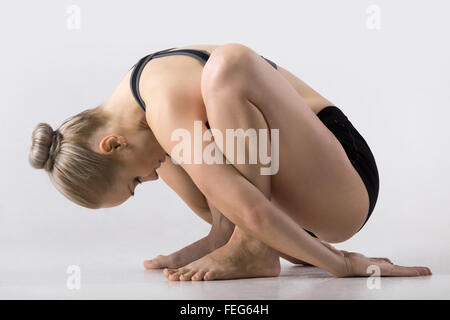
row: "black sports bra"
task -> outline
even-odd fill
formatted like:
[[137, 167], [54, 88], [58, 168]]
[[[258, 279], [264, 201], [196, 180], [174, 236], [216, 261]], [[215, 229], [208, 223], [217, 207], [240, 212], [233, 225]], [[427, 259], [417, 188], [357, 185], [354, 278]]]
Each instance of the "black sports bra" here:
[[[170, 48], [164, 50], [158, 51], [145, 56], [140, 59], [132, 68], [134, 67], [130, 79], [130, 84], [132, 93], [134, 97], [145, 113], [146, 108], [145, 104], [140, 94], [139, 89], [139, 84], [140, 76], [144, 67], [150, 60], [154, 58], [177, 54], [190, 56], [199, 60], [205, 65], [208, 59], [209, 59], [210, 53], [204, 50], [190, 49], [181, 49], [172, 51], [168, 51], [177, 48]], [[276, 64], [270, 60], [266, 58], [261, 55], [264, 59], [276, 69], [278, 69]], [[207, 129], [210, 129], [208, 122], [206, 122]]]

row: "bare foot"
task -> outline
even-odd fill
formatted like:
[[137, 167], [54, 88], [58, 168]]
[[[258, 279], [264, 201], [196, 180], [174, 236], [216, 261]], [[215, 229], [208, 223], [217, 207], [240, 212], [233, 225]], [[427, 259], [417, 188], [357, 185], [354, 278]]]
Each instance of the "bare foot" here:
[[206, 255], [216, 249], [224, 245], [230, 238], [234, 229], [234, 224], [233, 224], [218, 212], [213, 212], [213, 224], [210, 233], [205, 237], [169, 255], [159, 255], [153, 259], [144, 261], [144, 267], [147, 269], [174, 268], [179, 268]]
[[173, 253], [169, 255], [159, 255], [153, 259], [144, 261], [144, 267], [147, 269], [175, 268], [177, 268], [187, 264], [205, 255], [214, 250], [211, 245], [212, 243], [209, 238], [209, 235]]
[[221, 239], [219, 242], [213, 235], [209, 234], [209, 235], [177, 251], [169, 255], [159, 255], [153, 259], [144, 261], [144, 267], [147, 269], [176, 268], [182, 267], [183, 266], [202, 257], [211, 252], [217, 248], [225, 244], [229, 237], [226, 239]]
[[169, 280], [174, 281], [180, 280], [184, 281], [189, 280], [211, 280], [262, 277], [275, 277], [279, 275], [281, 271], [278, 252], [259, 241], [248, 237], [241, 232], [239, 228], [235, 228], [234, 232], [228, 243], [200, 259], [193, 262], [181, 268], [173, 270], [164, 269], [164, 274]]
[[224, 216], [206, 199], [208, 203], [212, 217], [211, 231], [207, 236], [167, 256], [165, 255], [159, 255], [151, 260], [146, 260], [143, 266], [147, 269], [174, 268], [179, 268], [204, 256], [227, 243], [234, 231], [234, 224]]

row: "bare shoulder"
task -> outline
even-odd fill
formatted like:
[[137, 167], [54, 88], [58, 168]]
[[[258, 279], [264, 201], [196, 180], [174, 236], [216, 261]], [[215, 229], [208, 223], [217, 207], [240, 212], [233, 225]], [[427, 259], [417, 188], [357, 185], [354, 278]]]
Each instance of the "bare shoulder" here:
[[164, 66], [155, 64], [154, 73], [148, 76], [145, 80], [140, 82], [140, 90], [141, 96], [146, 105], [146, 121], [156, 138], [163, 148], [169, 144], [172, 133], [180, 119], [193, 118], [205, 122], [207, 121], [206, 111], [201, 91], [201, 79], [203, 66], [192, 63], [192, 57], [191, 60], [183, 61], [175, 61], [167, 62]]
[[[202, 108], [204, 112], [204, 105], [201, 90], [201, 79], [204, 67], [203, 63], [196, 59], [186, 55], [168, 55], [155, 58], [149, 61], [145, 66], [142, 71], [140, 79], [140, 94], [146, 105], [146, 119], [151, 129], [157, 131], [167, 121], [174, 116], [180, 116], [184, 113], [191, 112], [201, 113]], [[178, 47], [175, 49], [193, 49], [206, 51], [211, 55], [215, 49], [223, 45], [213, 45], [200, 44]], [[175, 102], [175, 100], [181, 100], [185, 103], [170, 103], [170, 101]]]
[[[201, 113], [201, 108], [205, 114], [201, 90], [201, 79], [204, 66], [200, 61], [189, 56], [183, 55], [169, 55], [153, 59], [147, 63], [142, 72], [140, 82], [140, 93], [147, 107], [146, 118], [149, 125], [156, 132], [166, 121], [170, 121], [170, 116], [178, 116], [183, 112], [189, 112], [194, 111]], [[324, 107], [328, 105], [334, 105], [331, 102], [299, 78], [289, 71], [281, 66], [279, 61], [271, 57], [267, 57], [276, 63], [278, 67], [278, 71], [284, 76], [303, 98], [306, 104], [316, 113]], [[204, 50], [212, 54], [214, 50], [224, 45], [205, 45], [199, 44], [180, 47], [176, 47], [176, 49], [191, 49]], [[175, 110], [167, 102], [178, 97], [182, 97], [186, 102], [181, 110]], [[176, 104], [178, 109], [180, 104]]]

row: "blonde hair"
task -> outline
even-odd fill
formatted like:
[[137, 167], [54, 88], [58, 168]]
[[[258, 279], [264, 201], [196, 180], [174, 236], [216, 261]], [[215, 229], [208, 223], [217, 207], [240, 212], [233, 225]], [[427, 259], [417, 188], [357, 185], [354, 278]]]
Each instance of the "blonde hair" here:
[[[114, 156], [101, 154], [92, 150], [88, 143], [92, 135], [98, 130], [111, 122], [110, 116], [101, 111], [100, 107], [85, 110], [67, 119], [54, 131], [48, 123], [38, 123], [32, 133], [32, 144], [28, 156], [29, 162], [35, 169], [44, 169], [48, 174], [51, 181], [55, 188], [67, 198], [77, 204], [87, 208], [94, 209], [100, 208], [102, 200], [102, 195], [106, 193], [112, 188], [119, 164]], [[149, 128], [146, 123], [140, 122], [139, 129]]]

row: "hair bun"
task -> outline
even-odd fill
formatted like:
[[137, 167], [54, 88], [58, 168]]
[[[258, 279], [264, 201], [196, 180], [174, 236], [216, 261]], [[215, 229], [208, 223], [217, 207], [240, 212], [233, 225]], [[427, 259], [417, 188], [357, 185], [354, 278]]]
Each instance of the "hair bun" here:
[[43, 168], [48, 171], [52, 170], [55, 158], [59, 150], [60, 142], [62, 137], [58, 130], [54, 131], [50, 125], [46, 123], [37, 124], [32, 133], [32, 143], [31, 147], [29, 151], [29, 162], [31, 166], [37, 169], [41, 169]]

